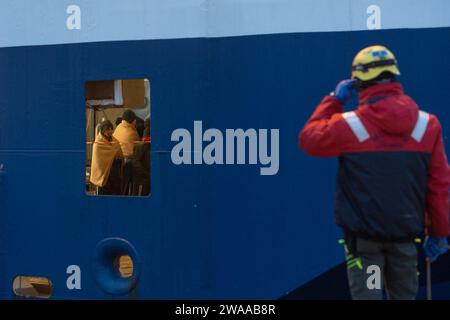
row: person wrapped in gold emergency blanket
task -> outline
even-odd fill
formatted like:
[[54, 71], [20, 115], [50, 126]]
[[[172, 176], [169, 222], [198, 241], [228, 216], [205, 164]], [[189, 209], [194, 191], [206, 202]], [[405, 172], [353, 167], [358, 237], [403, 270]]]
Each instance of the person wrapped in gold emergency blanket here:
[[109, 121], [103, 121], [100, 125], [100, 129], [93, 146], [92, 161], [91, 165], [90, 182], [98, 187], [98, 194], [108, 195], [117, 194], [121, 194], [121, 172], [123, 153], [119, 141], [113, 137], [113, 124]]
[[132, 161], [134, 156], [134, 145], [141, 140], [138, 133], [136, 129], [136, 125], [137, 119], [136, 114], [131, 110], [125, 110], [122, 116], [122, 121], [116, 128], [114, 132], [113, 137], [119, 141], [122, 151], [124, 158], [123, 174], [122, 185], [122, 195], [132, 195], [133, 180], [135, 174]]

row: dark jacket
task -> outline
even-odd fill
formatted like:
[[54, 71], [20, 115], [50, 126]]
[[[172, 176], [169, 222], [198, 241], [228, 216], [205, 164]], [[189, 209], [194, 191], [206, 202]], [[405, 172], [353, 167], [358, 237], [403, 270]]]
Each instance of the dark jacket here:
[[444, 147], [440, 123], [434, 115], [421, 111], [413, 100], [403, 92], [403, 87], [397, 83], [377, 84], [362, 91], [360, 95], [360, 104], [357, 110], [343, 113], [342, 104], [334, 97], [328, 96], [323, 99], [299, 135], [299, 146], [309, 154], [322, 157], [339, 156], [339, 168], [337, 178], [336, 207], [336, 223], [346, 231], [370, 239], [392, 241], [408, 241], [423, 234], [426, 220], [429, 234], [438, 237], [445, 237], [449, 235], [449, 200], [450, 172]]

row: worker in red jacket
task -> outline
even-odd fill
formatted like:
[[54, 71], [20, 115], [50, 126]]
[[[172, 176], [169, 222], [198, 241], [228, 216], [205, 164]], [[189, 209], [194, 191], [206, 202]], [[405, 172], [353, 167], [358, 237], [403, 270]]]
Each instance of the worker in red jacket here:
[[[345, 244], [349, 285], [353, 299], [383, 299], [383, 286], [389, 299], [415, 299], [418, 287], [417, 262], [417, 250], [414, 239], [429, 234], [424, 243], [425, 253], [433, 261], [447, 250], [448, 246], [446, 238], [449, 234], [449, 199], [450, 171], [444, 147], [441, 126], [436, 116], [421, 110], [412, 98], [405, 94], [396, 76], [400, 75], [395, 56], [384, 46], [373, 46], [361, 50], [356, 56], [352, 65], [352, 79], [341, 81], [333, 92], [323, 99], [299, 135], [299, 147], [310, 155], [322, 157], [339, 157], [339, 168], [337, 178], [336, 210], [336, 222], [343, 229]], [[377, 266], [382, 274], [380, 286], [368, 285], [368, 266]], [[359, 105], [355, 111], [344, 112], [343, 107], [359, 94]]]

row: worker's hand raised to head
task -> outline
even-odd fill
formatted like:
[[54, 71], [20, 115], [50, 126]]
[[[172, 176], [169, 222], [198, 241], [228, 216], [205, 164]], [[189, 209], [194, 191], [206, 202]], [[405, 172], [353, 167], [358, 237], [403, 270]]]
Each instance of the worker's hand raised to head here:
[[431, 237], [427, 237], [423, 245], [426, 255], [430, 258], [431, 262], [433, 262], [437, 259], [439, 255], [444, 254], [448, 249], [448, 243], [446, 238]]
[[358, 91], [355, 85], [356, 80], [352, 79], [346, 79], [348, 80], [343, 80], [338, 83], [335, 90], [333, 91], [331, 95], [335, 96], [341, 103], [345, 105], [358, 96]]

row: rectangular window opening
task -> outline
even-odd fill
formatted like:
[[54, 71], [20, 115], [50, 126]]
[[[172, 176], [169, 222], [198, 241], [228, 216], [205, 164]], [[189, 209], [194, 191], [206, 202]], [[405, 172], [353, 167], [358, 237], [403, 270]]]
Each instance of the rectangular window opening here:
[[86, 164], [85, 168], [86, 186], [87, 195], [144, 196], [150, 195], [151, 185], [151, 140], [150, 129], [151, 117], [150, 84], [149, 79], [135, 79], [131, 80], [109, 80], [87, 81], [85, 87], [86, 127]]

